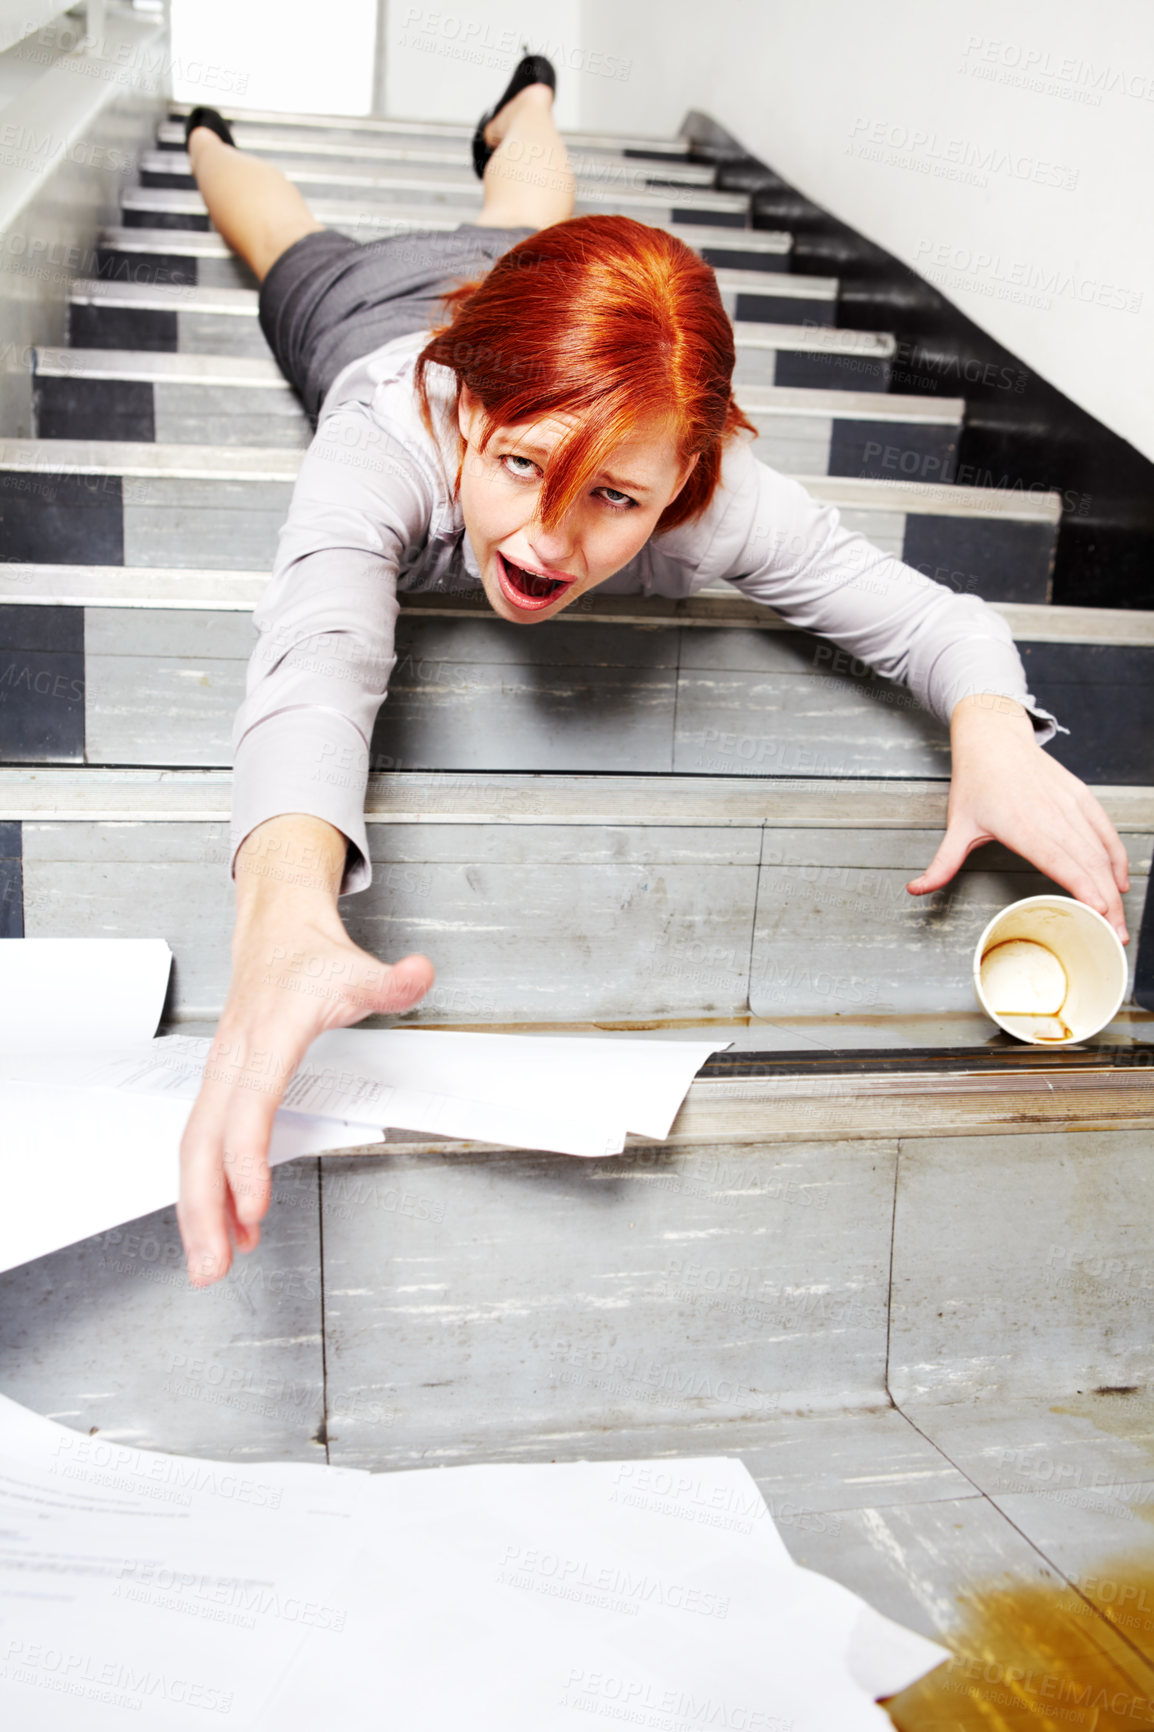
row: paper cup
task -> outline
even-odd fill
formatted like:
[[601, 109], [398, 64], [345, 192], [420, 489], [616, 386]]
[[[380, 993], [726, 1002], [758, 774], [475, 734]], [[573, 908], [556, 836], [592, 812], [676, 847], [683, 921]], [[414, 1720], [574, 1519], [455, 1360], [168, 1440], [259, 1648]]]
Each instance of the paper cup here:
[[1125, 950], [1113, 928], [1101, 915], [1081, 902], [1058, 895], [1039, 895], [1011, 904], [988, 923], [977, 944], [973, 964], [974, 989], [982, 1009], [1005, 1031], [1028, 1043], [1052, 1046], [1072, 1044], [1093, 1037], [1115, 1017], [1128, 987]]

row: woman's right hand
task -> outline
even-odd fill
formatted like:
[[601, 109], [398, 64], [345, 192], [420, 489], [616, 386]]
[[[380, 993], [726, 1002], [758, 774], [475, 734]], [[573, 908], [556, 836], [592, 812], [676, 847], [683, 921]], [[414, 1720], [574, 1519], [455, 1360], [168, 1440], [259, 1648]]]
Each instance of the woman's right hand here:
[[181, 1183], [178, 1216], [191, 1281], [203, 1288], [228, 1273], [233, 1251], [254, 1249], [270, 1196], [269, 1145], [274, 1118], [284, 1089], [314, 1038], [328, 1029], [348, 1026], [371, 1014], [404, 1012], [418, 1002], [431, 987], [435, 971], [427, 958], [414, 954], [389, 967], [352, 942], [345, 931], [336, 906], [347, 846], [343, 834], [322, 820], [291, 813], [265, 822], [250, 834], [238, 856], [236, 872], [238, 909], [230, 990], [181, 1145]]

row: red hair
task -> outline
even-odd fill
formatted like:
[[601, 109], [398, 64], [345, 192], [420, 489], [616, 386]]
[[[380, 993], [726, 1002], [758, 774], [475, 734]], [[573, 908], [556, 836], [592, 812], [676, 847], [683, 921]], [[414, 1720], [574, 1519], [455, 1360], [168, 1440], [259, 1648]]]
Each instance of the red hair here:
[[643, 422], [666, 421], [681, 461], [698, 458], [684, 486], [658, 519], [657, 532], [673, 528], [705, 510], [719, 482], [723, 443], [738, 429], [755, 430], [737, 407], [730, 388], [735, 356], [732, 327], [722, 304], [713, 270], [683, 243], [667, 233], [622, 216], [592, 215], [561, 222], [525, 238], [497, 260], [485, 277], [446, 296], [449, 320], [434, 333], [417, 360], [415, 380], [422, 417], [432, 433], [426, 371], [431, 362], [450, 369], [486, 411], [480, 448], [484, 451], [497, 427], [532, 422], [556, 412], [576, 417], [576, 425], [555, 448], [545, 474], [539, 515], [547, 528], [560, 521], [604, 466], [611, 452]]

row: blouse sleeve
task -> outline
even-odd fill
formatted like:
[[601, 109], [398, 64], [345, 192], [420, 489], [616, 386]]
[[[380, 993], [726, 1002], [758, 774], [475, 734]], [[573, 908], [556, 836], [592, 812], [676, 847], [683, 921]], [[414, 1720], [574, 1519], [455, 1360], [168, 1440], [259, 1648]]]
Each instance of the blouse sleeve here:
[[766, 466], [740, 438], [729, 445], [693, 588], [724, 578], [752, 599], [769, 606], [794, 626], [831, 639], [886, 678], [906, 685], [921, 704], [946, 724], [960, 698], [982, 691], [1011, 697], [1030, 713], [1041, 744], [1065, 729], [1029, 695], [1024, 669], [1006, 621], [978, 596], [959, 594], [873, 546], [862, 536], [842, 526], [837, 508], [818, 503], [798, 483]]
[[397, 574], [404, 551], [425, 539], [433, 508], [435, 482], [419, 459], [375, 419], [367, 403], [352, 400], [326, 417], [303, 459], [269, 584], [253, 616], [259, 635], [248, 665], [245, 697], [235, 717], [231, 860], [250, 831], [271, 816], [300, 812], [321, 818], [342, 832], [350, 843], [340, 894], [363, 889], [372, 881], [363, 811], [373, 724], [396, 660]]

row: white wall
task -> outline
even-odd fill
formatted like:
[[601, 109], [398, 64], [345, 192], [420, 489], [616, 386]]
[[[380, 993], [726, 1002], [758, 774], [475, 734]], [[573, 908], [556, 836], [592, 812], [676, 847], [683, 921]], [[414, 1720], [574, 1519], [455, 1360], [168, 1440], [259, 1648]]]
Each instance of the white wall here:
[[173, 95], [177, 100], [221, 106], [293, 110], [301, 112], [364, 114], [371, 111], [377, 0], [172, 0]]
[[632, 62], [628, 79], [582, 76], [577, 83], [581, 126], [669, 134], [691, 106], [704, 109], [808, 196], [924, 274], [973, 320], [1082, 406], [1154, 459], [1154, 224], [1150, 217], [1154, 127], [1154, 6], [1143, 0], [985, 0], [760, 0], [663, 0], [659, 13], [645, 0], [581, 0], [580, 41], [587, 56], [607, 52]]
[[560, 126], [572, 129], [578, 125], [581, 75], [570, 75], [569, 66], [579, 66], [579, 0], [457, 0], [449, 7], [428, 4], [423, 0], [388, 0], [386, 36], [386, 110], [389, 116], [474, 122], [497, 100], [526, 43], [531, 51], [548, 54], [560, 72], [556, 111]]

